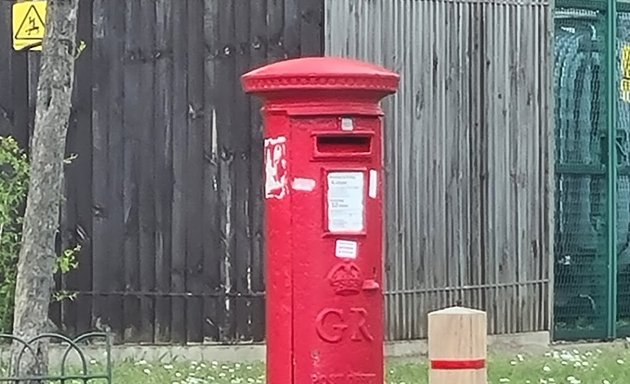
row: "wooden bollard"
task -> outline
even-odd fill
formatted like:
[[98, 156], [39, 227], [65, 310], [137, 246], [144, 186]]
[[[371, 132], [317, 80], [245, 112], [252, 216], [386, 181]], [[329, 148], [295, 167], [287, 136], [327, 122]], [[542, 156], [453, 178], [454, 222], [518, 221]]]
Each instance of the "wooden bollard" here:
[[482, 311], [459, 307], [453, 307], [429, 313], [428, 318], [429, 373], [429, 384], [487, 384], [487, 371], [486, 367], [487, 347], [487, 322], [486, 313]]

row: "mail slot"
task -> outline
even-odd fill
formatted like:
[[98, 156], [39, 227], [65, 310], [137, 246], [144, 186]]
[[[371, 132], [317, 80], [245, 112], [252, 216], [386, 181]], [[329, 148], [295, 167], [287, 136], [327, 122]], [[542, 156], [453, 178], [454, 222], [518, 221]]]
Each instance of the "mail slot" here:
[[371, 151], [372, 138], [370, 135], [362, 134], [356, 134], [352, 135], [348, 134], [318, 134], [316, 137], [316, 154], [320, 155], [329, 156], [360, 155], [370, 155]]

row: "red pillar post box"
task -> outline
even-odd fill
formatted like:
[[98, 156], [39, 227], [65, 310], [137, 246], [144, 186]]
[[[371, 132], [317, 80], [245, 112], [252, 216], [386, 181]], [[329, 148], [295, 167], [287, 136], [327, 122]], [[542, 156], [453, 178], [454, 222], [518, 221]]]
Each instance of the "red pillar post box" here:
[[266, 276], [267, 382], [271, 384], [339, 384], [344, 383], [383, 384], [383, 335], [384, 325], [383, 296], [383, 113], [379, 103], [383, 97], [397, 91], [399, 75], [377, 66], [354, 60], [335, 58], [302, 58], [278, 62], [247, 73], [241, 78], [245, 91], [262, 97], [264, 128], [264, 180], [266, 243]]

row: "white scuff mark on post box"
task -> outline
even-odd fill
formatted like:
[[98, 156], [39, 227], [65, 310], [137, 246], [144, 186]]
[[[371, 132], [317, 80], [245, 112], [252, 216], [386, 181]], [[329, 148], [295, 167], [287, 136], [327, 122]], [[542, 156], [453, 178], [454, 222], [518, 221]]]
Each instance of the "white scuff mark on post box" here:
[[288, 185], [287, 164], [286, 157], [287, 153], [286, 144], [286, 137], [281, 136], [276, 138], [269, 138], [265, 139], [264, 144], [265, 174], [265, 198], [271, 198], [282, 199], [288, 192]]
[[335, 248], [335, 257], [341, 258], [356, 259], [358, 254], [358, 246], [357, 242], [353, 241], [343, 240], [337, 240]]
[[305, 191], [310, 192], [314, 190], [316, 186], [316, 181], [312, 179], [306, 178], [294, 178], [292, 182], [292, 189], [294, 190]]
[[378, 176], [377, 170], [371, 169], [369, 173], [369, 185], [368, 194], [370, 198], [376, 198], [377, 196]]
[[352, 172], [332, 172], [328, 173], [327, 207], [328, 219], [328, 230], [333, 233], [360, 232], [364, 230], [365, 203], [364, 201], [365, 187], [364, 172], [350, 171]]
[[353, 131], [354, 127], [353, 120], [350, 118], [342, 118], [341, 121], [341, 127], [343, 131]]

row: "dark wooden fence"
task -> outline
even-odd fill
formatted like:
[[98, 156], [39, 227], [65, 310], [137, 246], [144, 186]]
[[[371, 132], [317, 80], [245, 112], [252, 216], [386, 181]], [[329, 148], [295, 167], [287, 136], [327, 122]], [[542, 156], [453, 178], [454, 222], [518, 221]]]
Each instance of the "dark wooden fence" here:
[[[72, 119], [68, 139], [68, 154], [77, 156], [66, 168], [66, 189], [59, 249], [81, 244], [80, 268], [59, 281], [59, 288], [80, 292], [76, 300], [53, 306], [53, 320], [71, 335], [94, 329], [113, 329], [119, 342], [182, 342], [263, 340], [264, 335], [261, 178], [262, 135], [258, 103], [242, 93], [238, 77], [249, 69], [275, 60], [323, 53], [323, 1], [312, 0], [80, 0], [79, 37], [87, 46], [78, 59]], [[12, 134], [26, 147], [32, 127], [39, 53], [16, 53], [11, 48], [11, 1], [0, 0], [0, 134]]]

